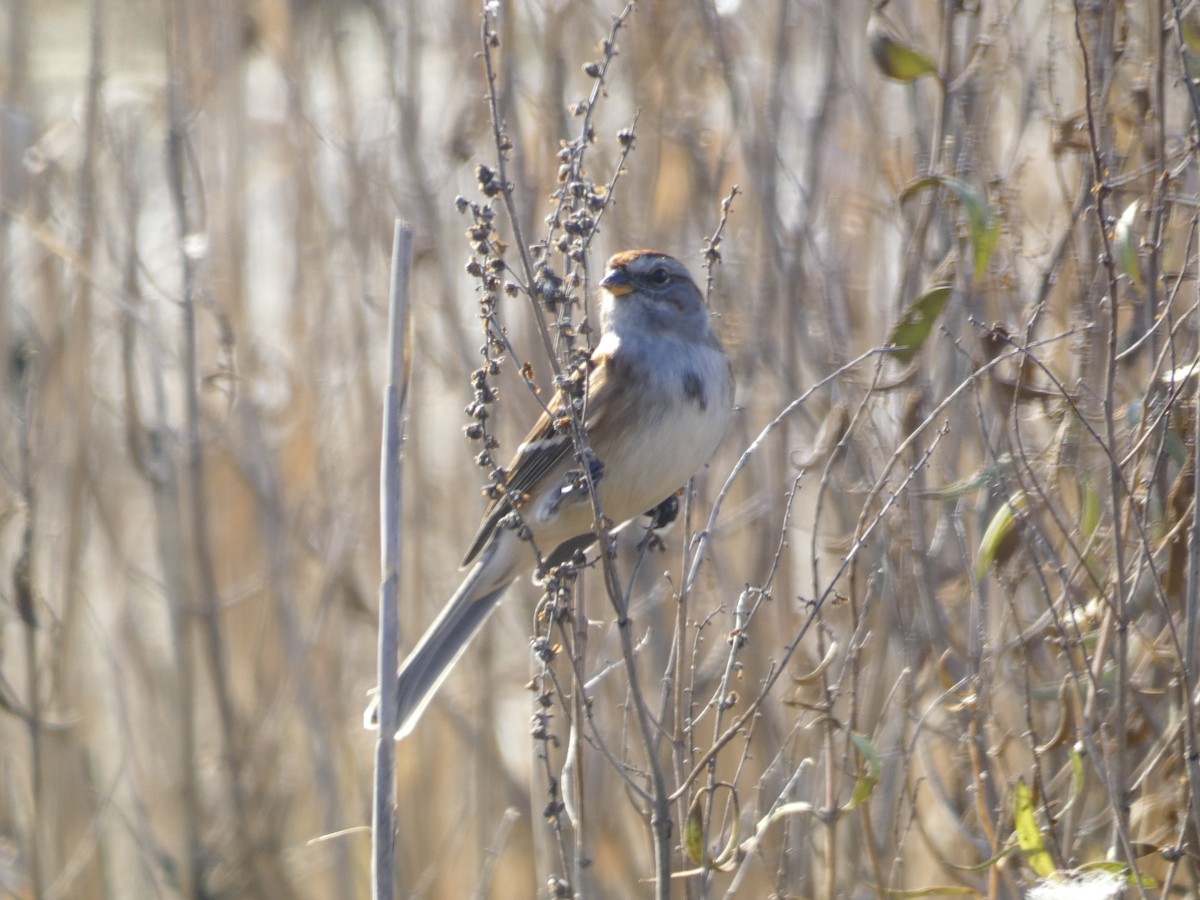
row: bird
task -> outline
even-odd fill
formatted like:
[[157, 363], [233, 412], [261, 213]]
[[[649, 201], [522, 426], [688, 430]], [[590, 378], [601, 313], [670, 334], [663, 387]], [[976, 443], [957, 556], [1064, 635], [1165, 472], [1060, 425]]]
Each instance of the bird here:
[[[596, 527], [594, 488], [604, 517], [617, 524], [630, 520], [672, 496], [712, 457], [727, 429], [733, 413], [734, 381], [731, 363], [712, 325], [709, 309], [687, 267], [666, 253], [645, 249], [620, 252], [610, 258], [601, 282], [601, 331], [586, 366], [586, 385], [583, 405], [558, 391], [519, 448], [464, 557], [464, 580], [402, 663], [397, 674], [397, 740], [409, 735], [452, 668], [462, 657], [512, 583], [547, 560], [561, 563], [594, 540]], [[575, 401], [590, 451], [581, 461], [570, 429], [560, 427]], [[378, 723], [376, 699], [363, 717], [368, 727]]]

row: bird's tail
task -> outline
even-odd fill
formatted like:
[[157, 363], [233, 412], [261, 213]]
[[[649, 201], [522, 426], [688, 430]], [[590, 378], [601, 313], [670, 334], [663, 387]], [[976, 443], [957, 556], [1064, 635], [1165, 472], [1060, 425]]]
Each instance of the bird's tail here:
[[[410, 733], [438, 689], [496, 607], [499, 600], [516, 575], [496, 557], [506, 555], [493, 545], [486, 557], [475, 565], [399, 668], [397, 685], [398, 707], [396, 739], [401, 739]], [[365, 723], [370, 727], [379, 724], [375, 700], [364, 716]]]

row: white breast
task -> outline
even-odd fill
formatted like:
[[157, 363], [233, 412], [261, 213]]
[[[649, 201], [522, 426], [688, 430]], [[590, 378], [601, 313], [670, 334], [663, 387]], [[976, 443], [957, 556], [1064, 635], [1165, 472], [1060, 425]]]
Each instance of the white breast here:
[[619, 522], [645, 512], [677, 490], [710, 459], [724, 435], [731, 417], [733, 388], [726, 359], [715, 345], [663, 346], [659, 338], [654, 365], [645, 369], [646, 389], [637, 424], [626, 432], [622, 446], [611, 450], [603, 461], [606, 469], [600, 484], [600, 495], [606, 515]]
[[[727, 360], [717, 344], [674, 341], [660, 335], [650, 346], [632, 347], [609, 332], [597, 346], [597, 353], [618, 357], [617, 365], [636, 388], [634, 395], [611, 401], [618, 407], [587, 435], [592, 449], [602, 466], [597, 484], [602, 511], [613, 523], [620, 523], [648, 511], [685, 484], [710, 459], [724, 435], [731, 417], [734, 390]], [[571, 480], [555, 479], [524, 513], [538, 547], [545, 553], [565, 540], [592, 530], [595, 511], [590, 497], [576, 493]], [[564, 469], [579, 465], [572, 461], [563, 464]]]

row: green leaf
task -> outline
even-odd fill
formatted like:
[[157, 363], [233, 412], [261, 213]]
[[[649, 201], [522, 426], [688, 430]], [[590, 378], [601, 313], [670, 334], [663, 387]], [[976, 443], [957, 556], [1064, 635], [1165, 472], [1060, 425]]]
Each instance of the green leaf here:
[[685, 822], [684, 831], [684, 845], [688, 858], [697, 865], [702, 865], [704, 856], [703, 837], [703, 805], [701, 801], [704, 792], [698, 792], [691, 803]]
[[875, 11], [870, 16], [867, 28], [868, 45], [874, 62], [883, 75], [903, 83], [909, 83], [927, 75], [937, 75], [937, 66], [931, 59], [901, 39], [892, 25], [882, 13]]
[[1129, 277], [1131, 282], [1140, 293], [1145, 287], [1139, 256], [1141, 240], [1136, 230], [1136, 220], [1140, 207], [1140, 200], [1134, 200], [1124, 211], [1114, 227], [1113, 236], [1114, 255], [1121, 271]]
[[1054, 862], [1044, 843], [1037, 821], [1031, 791], [1021, 778], [1016, 784], [1014, 804], [1014, 819], [1017, 841], [1030, 866], [1040, 877], [1050, 876], [1056, 869]]
[[1195, 52], [1200, 52], [1200, 9], [1193, 5], [1180, 16], [1181, 36], [1187, 48]]
[[[1081, 546], [1088, 546], [1100, 522], [1101, 514], [1101, 503], [1098, 491], [1090, 479], [1085, 479], [1083, 486], [1082, 508], [1080, 514]], [[1091, 546], [1086, 555], [1084, 562], [1093, 576], [1102, 581], [1102, 575], [1103, 569], [1097, 557], [1097, 551], [1095, 546]]]
[[912, 360], [931, 332], [934, 324], [941, 314], [951, 293], [951, 286], [944, 285], [933, 288], [918, 298], [910, 305], [892, 331], [889, 340], [890, 344], [896, 348], [893, 357], [903, 365], [907, 365]]
[[1088, 478], [1083, 485], [1083, 503], [1080, 516], [1081, 520], [1080, 526], [1083, 539], [1085, 543], [1091, 538], [1099, 524], [1101, 511], [1099, 493]]
[[851, 798], [846, 807], [847, 811], [853, 809], [869, 798], [880, 778], [882, 770], [881, 760], [878, 752], [871, 741], [863, 735], [855, 732], [850, 732], [850, 738], [859, 755], [863, 758], [866, 764], [865, 769], [856, 782]]
[[[702, 867], [706, 865], [721, 871], [730, 871], [736, 864], [739, 847], [740, 825], [740, 811], [736, 792], [730, 783], [720, 782], [709, 789], [699, 792], [695, 795], [691, 804], [684, 825], [684, 848], [689, 860]], [[732, 823], [730, 836], [726, 846], [715, 860], [710, 858], [704, 848], [704, 795], [721, 788], [726, 788], [730, 793], [730, 800], [732, 811], [731, 819]]]
[[981, 540], [977, 556], [976, 576], [981, 579], [994, 563], [1002, 563], [1009, 557], [1015, 548], [1014, 542], [1017, 534], [1018, 514], [1027, 507], [1028, 503], [1025, 492], [1018, 492], [1006, 500], [993, 516], [989, 523]]
[[948, 188], [953, 192], [966, 211], [973, 250], [973, 283], [978, 284], [986, 270], [999, 238], [999, 219], [996, 212], [980, 189], [951, 176], [933, 175], [919, 179], [904, 189], [900, 196], [902, 202], [919, 192], [932, 187], [941, 186]]
[[1082, 756], [1076, 748], [1072, 747], [1069, 753], [1069, 759], [1072, 771], [1071, 789], [1067, 803], [1064, 807], [1064, 811], [1074, 804], [1077, 798], [1082, 796], [1086, 781], [1086, 772]]
[[941, 488], [920, 491], [917, 495], [923, 499], [943, 500], [945, 501], [956, 500], [966, 495], [995, 484], [1000, 478], [1015, 467], [1015, 461], [1011, 454], [1003, 454], [996, 462], [959, 481]]
[[960, 866], [947, 862], [946, 865], [955, 870], [966, 872], [978, 872], [983, 871], [996, 865], [1011, 854], [1018, 850], [1015, 846], [1009, 846], [999, 852], [996, 856], [989, 859], [982, 863], [970, 866]]

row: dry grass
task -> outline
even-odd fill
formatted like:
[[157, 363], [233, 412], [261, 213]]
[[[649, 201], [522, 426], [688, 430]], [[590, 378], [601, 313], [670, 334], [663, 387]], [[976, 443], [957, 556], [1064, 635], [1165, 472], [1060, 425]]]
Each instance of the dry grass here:
[[[627, 538], [616, 565], [632, 582], [633, 643], [673, 822], [670, 848], [674, 896], [877, 897], [954, 885], [985, 897], [1018, 897], [1050, 868], [1065, 873], [1109, 858], [1132, 871], [1128, 896], [1192, 896], [1199, 882], [1200, 747], [1193, 703], [1200, 650], [1200, 543], [1194, 514], [1197, 377], [1181, 369], [1196, 360], [1196, 128], [1173, 4], [891, 2], [886, 12], [944, 73], [905, 85], [884, 78], [867, 45], [868, 3], [644, 4], [626, 22], [590, 115], [597, 140], [566, 147], [579, 190], [552, 206], [564, 142], [578, 139], [595, 62], [619, 6], [501, 2], [489, 22], [515, 224], [500, 197], [482, 197], [475, 167], [497, 165], [475, 2], [9, 2], [0, 14], [0, 693], [0, 897], [358, 897], [368, 895], [372, 740], [359, 721], [375, 665], [379, 443], [390, 239], [397, 214], [415, 225], [414, 362], [406, 459], [402, 636], [411, 642], [452, 589], [486, 476], [460, 432], [486, 326], [508, 336], [490, 425], [507, 455], [538, 407], [520, 377], [526, 361], [544, 389], [551, 371], [518, 252], [554, 235], [546, 254], [575, 300], [546, 310], [551, 328], [587, 314], [585, 283], [611, 251], [652, 244], [699, 266], [734, 183], [712, 298], [739, 379], [737, 422], [664, 545], [643, 558]], [[533, 896], [558, 888], [595, 897], [653, 894], [649, 763], [603, 578], [589, 570], [568, 599], [588, 638], [564, 622], [550, 668], [528, 652], [537, 587], [519, 585], [397, 758], [399, 896]], [[939, 283], [952, 293], [910, 366], [877, 352], [912, 301]], [[618, 172], [629, 127], [636, 135], [597, 232], [564, 230], [566, 215]], [[472, 249], [455, 196], [495, 208], [495, 227]], [[508, 244], [496, 297], [463, 264], [499, 257], [495, 240]], [[918, 182], [928, 174], [959, 179], [959, 192]], [[1032, 816], [1020, 815], [1021, 784], [1032, 787]]]

